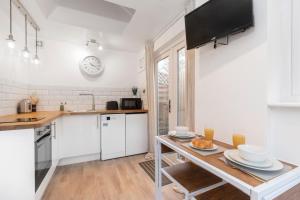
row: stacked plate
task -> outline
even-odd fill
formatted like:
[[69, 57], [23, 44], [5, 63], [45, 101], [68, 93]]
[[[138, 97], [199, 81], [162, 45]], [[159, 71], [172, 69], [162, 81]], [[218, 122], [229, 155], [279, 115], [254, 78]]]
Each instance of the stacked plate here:
[[188, 131], [188, 128], [186, 127], [176, 127], [176, 130], [173, 131], [169, 131], [168, 135], [174, 137], [181, 139], [190, 139], [195, 137], [197, 135], [193, 132]]
[[259, 147], [250, 145], [240, 145], [237, 150], [226, 150], [224, 153], [225, 158], [234, 163], [235, 164], [248, 168], [262, 171], [271, 172], [278, 171], [284, 168], [283, 164], [279, 161], [275, 159], [270, 157], [266, 151]]

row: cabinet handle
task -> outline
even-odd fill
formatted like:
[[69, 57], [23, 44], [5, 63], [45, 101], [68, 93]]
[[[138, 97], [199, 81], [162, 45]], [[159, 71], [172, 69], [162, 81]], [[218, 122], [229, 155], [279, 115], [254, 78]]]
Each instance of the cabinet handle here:
[[99, 127], [99, 115], [97, 115], [97, 130]]
[[169, 106], [168, 104], [169, 108], [169, 113], [171, 113], [171, 100], [169, 100]]
[[54, 133], [53, 138], [56, 139], [56, 122], [55, 122], [52, 124], [54, 128]]

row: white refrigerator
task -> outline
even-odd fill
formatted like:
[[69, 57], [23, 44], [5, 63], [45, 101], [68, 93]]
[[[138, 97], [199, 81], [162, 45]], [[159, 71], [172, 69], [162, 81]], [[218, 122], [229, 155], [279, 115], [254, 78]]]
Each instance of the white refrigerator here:
[[112, 114], [108, 115], [102, 115], [101, 118], [101, 149], [102, 147], [101, 154], [101, 159], [104, 160], [116, 158], [125, 156], [125, 130], [125, 114]]

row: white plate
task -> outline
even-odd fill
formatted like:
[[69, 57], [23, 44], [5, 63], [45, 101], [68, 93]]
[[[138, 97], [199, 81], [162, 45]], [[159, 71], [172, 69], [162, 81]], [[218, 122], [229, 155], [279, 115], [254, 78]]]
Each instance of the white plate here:
[[242, 164], [246, 164], [244, 165], [260, 168], [268, 168], [272, 167], [273, 163], [273, 161], [269, 159], [265, 160], [267, 161], [261, 162], [252, 162], [244, 159], [240, 156], [239, 151], [240, 150], [233, 150], [229, 152], [229, 156], [237, 162]]
[[190, 145], [189, 146], [192, 148], [203, 151], [213, 151], [218, 149], [218, 146], [214, 144], [213, 143], [213, 147], [211, 148], [207, 148], [205, 149], [193, 146], [192, 142], [188, 144]]
[[239, 151], [237, 150], [226, 150], [224, 153], [225, 158], [232, 162], [245, 167], [252, 169], [263, 171], [270, 171], [268, 172], [278, 171], [284, 168], [283, 164], [279, 161], [274, 159], [275, 160], [271, 160], [272, 162], [272, 166], [268, 168], [262, 168], [251, 166], [241, 163], [238, 162], [233, 159], [230, 155], [231, 155], [233, 151]]
[[195, 133], [191, 132], [187, 132], [186, 135], [178, 135], [177, 136], [176, 131], [169, 131], [168, 134], [169, 135], [173, 137], [174, 137], [182, 139], [187, 139], [194, 138], [196, 136]]

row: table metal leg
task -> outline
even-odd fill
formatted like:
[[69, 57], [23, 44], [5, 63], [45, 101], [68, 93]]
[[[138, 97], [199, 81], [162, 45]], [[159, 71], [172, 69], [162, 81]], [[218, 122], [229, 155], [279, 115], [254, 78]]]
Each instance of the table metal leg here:
[[161, 164], [162, 162], [161, 157], [162, 159], [161, 152], [161, 144], [156, 138], [155, 147], [155, 183], [156, 187], [155, 191], [156, 195], [156, 200], [162, 200], [162, 174], [161, 170], [162, 164]]

